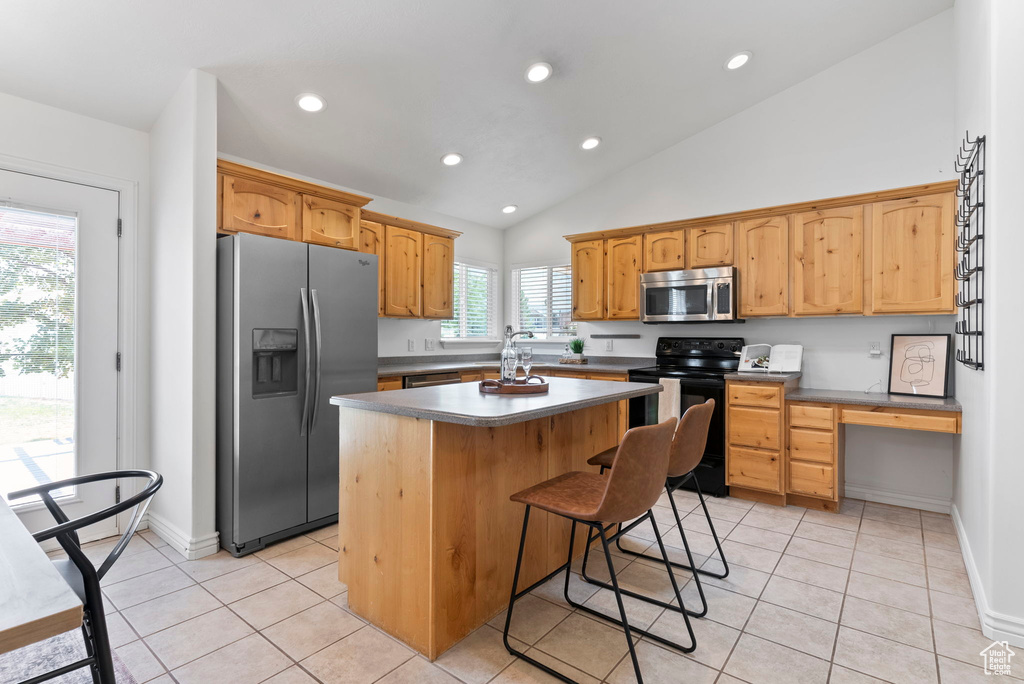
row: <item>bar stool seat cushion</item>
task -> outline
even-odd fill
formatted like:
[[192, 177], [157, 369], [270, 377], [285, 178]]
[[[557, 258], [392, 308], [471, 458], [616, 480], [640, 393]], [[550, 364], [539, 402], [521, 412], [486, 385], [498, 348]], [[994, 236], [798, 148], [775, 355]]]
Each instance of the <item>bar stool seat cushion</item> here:
[[575, 471], [560, 475], [516, 493], [510, 497], [512, 501], [521, 503], [560, 515], [581, 520], [594, 521], [607, 487], [607, 478], [595, 473]]
[[599, 466], [606, 468], [611, 468], [618, 448], [617, 446], [608, 449], [593, 456], [587, 461], [588, 465]]

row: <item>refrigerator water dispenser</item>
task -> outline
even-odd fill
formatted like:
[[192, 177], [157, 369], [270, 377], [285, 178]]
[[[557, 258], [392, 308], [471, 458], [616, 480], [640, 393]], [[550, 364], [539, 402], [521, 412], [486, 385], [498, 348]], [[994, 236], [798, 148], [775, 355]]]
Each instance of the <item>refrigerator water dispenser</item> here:
[[294, 395], [298, 389], [298, 329], [257, 329], [253, 329], [252, 348], [252, 394], [254, 398], [271, 396]]

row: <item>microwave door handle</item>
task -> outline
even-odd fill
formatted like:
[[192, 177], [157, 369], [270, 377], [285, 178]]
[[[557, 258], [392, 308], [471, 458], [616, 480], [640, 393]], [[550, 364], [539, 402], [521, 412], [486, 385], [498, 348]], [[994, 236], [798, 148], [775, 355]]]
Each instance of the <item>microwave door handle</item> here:
[[712, 320], [716, 319], [716, 312], [715, 303], [717, 296], [715, 282], [712, 280], [708, 282], [706, 287], [707, 291], [706, 301], [707, 311], [707, 319]]
[[307, 290], [306, 288], [300, 288], [300, 292], [304, 332], [305, 370], [305, 388], [303, 404], [302, 417], [300, 428], [300, 436], [305, 436], [307, 425], [309, 421], [309, 399], [311, 380], [311, 355], [309, 301]]

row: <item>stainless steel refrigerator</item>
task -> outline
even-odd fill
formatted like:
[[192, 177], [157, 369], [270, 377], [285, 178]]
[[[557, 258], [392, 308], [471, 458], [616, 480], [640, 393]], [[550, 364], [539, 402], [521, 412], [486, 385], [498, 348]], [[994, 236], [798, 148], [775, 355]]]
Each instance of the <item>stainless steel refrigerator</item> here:
[[335, 521], [338, 513], [338, 456], [339, 430], [337, 409], [328, 403], [332, 395], [376, 391], [377, 372], [377, 256], [244, 233], [217, 239], [217, 521], [221, 546], [237, 557], [260, 549], [270, 542]]

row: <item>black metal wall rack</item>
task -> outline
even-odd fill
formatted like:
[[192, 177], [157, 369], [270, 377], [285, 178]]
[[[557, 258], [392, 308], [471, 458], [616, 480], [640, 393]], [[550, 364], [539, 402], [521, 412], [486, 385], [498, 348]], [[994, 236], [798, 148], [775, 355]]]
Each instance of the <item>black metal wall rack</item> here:
[[974, 370], [983, 370], [984, 345], [984, 295], [985, 189], [985, 135], [971, 139], [968, 131], [957, 155], [956, 166], [959, 176], [956, 194], [958, 204], [955, 220], [957, 231], [955, 246], [958, 257], [954, 272], [958, 287], [955, 303], [959, 309], [958, 319], [955, 325], [957, 340], [956, 360]]

